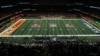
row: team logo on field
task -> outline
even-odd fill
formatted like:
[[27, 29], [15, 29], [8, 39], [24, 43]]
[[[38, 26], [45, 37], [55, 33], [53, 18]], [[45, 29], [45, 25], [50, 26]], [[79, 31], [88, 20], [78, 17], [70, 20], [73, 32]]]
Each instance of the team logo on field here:
[[33, 24], [32, 27], [40, 27], [40, 24]]
[[72, 24], [65, 24], [65, 27], [74, 27], [74, 25]]
[[58, 26], [55, 24], [50, 24], [50, 27], [54, 27], [53, 28]]

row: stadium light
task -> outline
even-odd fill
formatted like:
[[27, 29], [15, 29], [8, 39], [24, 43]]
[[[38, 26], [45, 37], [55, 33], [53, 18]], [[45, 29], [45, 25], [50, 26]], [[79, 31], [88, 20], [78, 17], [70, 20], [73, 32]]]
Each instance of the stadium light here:
[[23, 12], [24, 11], [19, 11], [19, 13]]
[[32, 9], [29, 8], [25, 8], [27, 9], [23, 9], [23, 11], [27, 11]]
[[36, 9], [32, 9], [32, 11], [36, 11]]
[[81, 10], [73, 8], [75, 9], [72, 10], [77, 11], [81, 11]]
[[85, 5], [82, 3], [75, 3], [75, 5]]
[[73, 4], [66, 4], [66, 6], [71, 6]]
[[39, 5], [37, 4], [31, 4], [34, 5]]
[[1, 6], [1, 8], [5, 8], [12, 7], [15, 5], [8, 5], [4, 6]]
[[21, 2], [18, 4], [30, 4], [30, 2]]
[[15, 14], [18, 14], [18, 12], [15, 12]]
[[92, 6], [88, 6], [91, 8], [100, 9], [100, 7]]

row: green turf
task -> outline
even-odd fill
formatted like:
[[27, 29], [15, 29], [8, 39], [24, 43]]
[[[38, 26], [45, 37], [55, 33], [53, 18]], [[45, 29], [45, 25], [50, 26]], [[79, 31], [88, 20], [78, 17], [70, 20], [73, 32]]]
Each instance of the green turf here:
[[[84, 24], [83, 24], [82, 20], [38, 20], [32, 19], [34, 20], [29, 20], [27, 19], [18, 29], [14, 31], [11, 35], [74, 35], [87, 34], [96, 34]], [[70, 24], [74, 26], [75, 27], [65, 27], [65, 24]], [[35, 24], [39, 24], [41, 26], [39, 27], [31, 27]], [[54, 24], [57, 26], [53, 28], [54, 27], [50, 27], [50, 24]]]

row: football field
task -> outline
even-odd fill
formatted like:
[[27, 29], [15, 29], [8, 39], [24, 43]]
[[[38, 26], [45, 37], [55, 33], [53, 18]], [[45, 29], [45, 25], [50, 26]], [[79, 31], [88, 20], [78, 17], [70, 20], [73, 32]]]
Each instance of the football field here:
[[90, 29], [90, 28], [85, 25], [86, 22], [84, 20], [80, 19], [72, 20], [73, 19], [59, 20], [50, 20], [36, 19], [26, 19], [24, 23], [13, 32], [12, 31], [11, 35], [82, 35], [95, 34], [95, 32]]

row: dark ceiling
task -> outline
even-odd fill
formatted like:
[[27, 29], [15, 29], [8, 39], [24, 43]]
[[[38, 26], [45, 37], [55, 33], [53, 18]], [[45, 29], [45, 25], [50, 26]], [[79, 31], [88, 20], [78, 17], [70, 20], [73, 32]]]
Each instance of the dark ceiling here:
[[[100, 11], [100, 4], [99, 0], [0, 0], [0, 4], [1, 6], [0, 11], [4, 13], [6, 11], [19, 11], [25, 9], [32, 9], [34, 12], [34, 10], [41, 11], [45, 11], [48, 10], [46, 11], [51, 10], [66, 11], [73, 10], [73, 9], [77, 9], [89, 11], [98, 11], [96, 10]], [[2, 7], [7, 5], [12, 5], [10, 6], [15, 5], [12, 7], [8, 7], [6, 8]], [[92, 8], [89, 6], [94, 6], [95, 8], [92, 7]], [[25, 3], [27, 4], [22, 4]]]
[[27, 2], [33, 4], [64, 4], [71, 3], [69, 4], [78, 3], [88, 4], [100, 6], [100, 4], [99, 0], [0, 0], [0, 4], [3, 5], [13, 4], [17, 4], [21, 2]]

